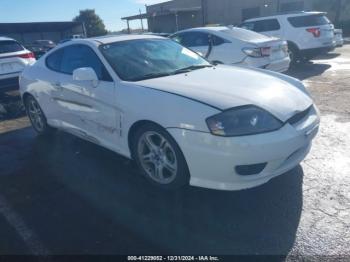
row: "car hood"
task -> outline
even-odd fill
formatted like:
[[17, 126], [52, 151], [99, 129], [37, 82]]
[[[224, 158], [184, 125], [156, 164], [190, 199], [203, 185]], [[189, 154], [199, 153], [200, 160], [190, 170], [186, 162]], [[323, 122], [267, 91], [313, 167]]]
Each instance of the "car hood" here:
[[218, 109], [223, 110], [239, 106], [248, 105], [255, 105], [268, 111], [284, 122], [296, 114], [305, 110], [311, 106], [313, 102], [301, 83], [292, 78], [275, 73], [263, 72], [259, 70], [250, 69], [236, 66], [227, 66], [221, 65], [217, 67], [207, 68], [193, 71], [188, 73], [146, 80], [137, 82], [141, 86], [175, 94], [207, 104]]

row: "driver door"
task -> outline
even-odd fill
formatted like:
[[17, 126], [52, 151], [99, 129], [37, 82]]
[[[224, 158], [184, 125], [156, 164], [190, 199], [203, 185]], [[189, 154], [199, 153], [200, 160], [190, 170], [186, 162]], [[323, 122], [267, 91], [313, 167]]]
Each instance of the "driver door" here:
[[[65, 50], [61, 68], [64, 73], [60, 76], [61, 96], [60, 105], [65, 121], [65, 128], [74, 133], [86, 139], [98, 144], [103, 144], [112, 147], [118, 142], [120, 112], [116, 106], [115, 91], [115, 84], [105, 67], [93, 49], [86, 45], [80, 44], [68, 46]], [[81, 81], [73, 80], [73, 70], [85, 67], [93, 68], [99, 80], [95, 83], [92, 81]]]

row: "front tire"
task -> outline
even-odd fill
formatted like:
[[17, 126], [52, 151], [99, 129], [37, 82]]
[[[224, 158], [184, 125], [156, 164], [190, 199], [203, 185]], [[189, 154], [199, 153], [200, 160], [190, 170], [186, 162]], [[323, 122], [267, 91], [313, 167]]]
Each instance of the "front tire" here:
[[32, 96], [28, 94], [25, 98], [24, 103], [27, 115], [29, 118], [33, 128], [38, 134], [43, 136], [46, 135], [50, 134], [55, 130], [47, 124], [47, 120], [39, 104], [36, 99]]
[[143, 126], [138, 130], [136, 132], [133, 138], [131, 149], [133, 157], [137, 164], [141, 172], [146, 178], [148, 181], [157, 186], [164, 189], [178, 189], [189, 184], [189, 173], [186, 161], [179, 147], [175, 141], [166, 130], [154, 124], [150, 123]]

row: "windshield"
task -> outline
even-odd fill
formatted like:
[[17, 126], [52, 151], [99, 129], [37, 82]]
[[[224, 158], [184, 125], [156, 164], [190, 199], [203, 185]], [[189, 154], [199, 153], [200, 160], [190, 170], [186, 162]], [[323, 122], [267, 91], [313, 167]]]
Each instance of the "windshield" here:
[[123, 81], [137, 81], [185, 72], [184, 70], [193, 70], [208, 66], [211, 66], [210, 63], [192, 51], [171, 40], [155, 39], [144, 39], [140, 40], [133, 40], [117, 42], [101, 46], [100, 49], [107, 60], [114, 70]]

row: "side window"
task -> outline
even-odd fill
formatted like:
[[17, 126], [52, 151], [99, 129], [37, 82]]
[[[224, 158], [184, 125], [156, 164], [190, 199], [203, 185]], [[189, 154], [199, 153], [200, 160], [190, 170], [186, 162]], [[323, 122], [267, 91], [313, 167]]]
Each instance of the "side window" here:
[[268, 20], [263, 20], [254, 22], [254, 31], [257, 32], [258, 32], [276, 31], [280, 29], [280, 25], [277, 19], [266, 19]]
[[280, 24], [278, 20], [276, 19], [269, 19], [271, 20], [266, 20], [265, 29], [267, 31], [276, 31], [281, 29]]
[[181, 44], [181, 36], [180, 38], [181, 34], [174, 34], [176, 35], [173, 35], [170, 37], [173, 41], [177, 41], [176, 42]]
[[173, 35], [171, 38], [175, 41], [185, 46], [186, 46], [186, 37], [187, 33], [178, 33], [180, 34]]
[[48, 56], [46, 60], [46, 66], [50, 69], [54, 71], [56, 71], [60, 72], [61, 70], [61, 64], [64, 51], [63, 49], [59, 49]]
[[192, 47], [194, 42], [193, 34], [188, 32], [184, 33], [181, 33], [177, 35], [177, 36], [173, 39], [178, 42], [184, 46], [188, 47]]
[[97, 75], [99, 80], [106, 81], [113, 81], [107, 70], [93, 50], [89, 47], [84, 45], [72, 45], [64, 48], [64, 53], [61, 64], [61, 72], [68, 74], [72, 74], [75, 69], [83, 67], [89, 67], [93, 68]]
[[191, 38], [189, 47], [207, 46], [209, 45], [209, 35], [206, 33], [198, 32], [195, 32], [191, 33]]
[[240, 25], [241, 28], [249, 30], [254, 31], [254, 23], [252, 22], [247, 22]]
[[[200, 32], [188, 32], [186, 33], [181, 33], [176, 35], [172, 37], [172, 39], [181, 44], [187, 47], [209, 46], [209, 34]], [[225, 40], [220, 37], [213, 35], [211, 35], [212, 38], [215, 46], [219, 46], [227, 41]]]

